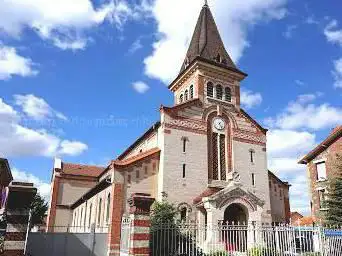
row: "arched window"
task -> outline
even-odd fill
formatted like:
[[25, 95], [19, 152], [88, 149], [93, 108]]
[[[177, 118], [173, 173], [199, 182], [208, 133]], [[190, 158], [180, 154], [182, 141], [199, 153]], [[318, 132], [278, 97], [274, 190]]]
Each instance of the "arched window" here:
[[89, 209], [88, 223], [88, 227], [91, 227], [91, 223], [92, 213], [92, 204], [90, 204]]
[[228, 87], [226, 87], [225, 90], [225, 101], [230, 102], [231, 102], [231, 89]]
[[213, 98], [214, 96], [214, 87], [212, 82], [208, 82], [207, 85], [207, 96]]
[[[211, 173], [209, 173], [209, 178], [213, 180], [226, 180], [227, 170], [227, 163], [226, 165], [227, 155], [226, 153], [227, 149], [227, 142], [228, 142], [226, 138], [227, 132], [225, 128], [225, 121], [220, 118], [214, 118], [212, 121], [212, 125], [213, 129], [210, 137], [208, 138], [212, 141], [209, 142], [211, 146], [211, 157], [212, 164]], [[221, 126], [217, 125], [221, 123]]]
[[179, 102], [180, 104], [183, 103], [183, 94], [181, 94], [179, 98]]
[[216, 98], [222, 100], [223, 90], [221, 85], [217, 85], [216, 88]]
[[97, 221], [97, 225], [100, 226], [101, 217], [102, 209], [101, 210], [102, 206], [102, 200], [100, 197], [98, 205], [98, 212]]
[[106, 216], [106, 222], [108, 225], [109, 221], [110, 209], [110, 192], [107, 197], [107, 201]]
[[184, 96], [186, 102], [187, 100], [188, 102], [188, 90], [186, 90], [184, 95], [185, 97]]
[[253, 163], [254, 163], [254, 162], [255, 158], [254, 160], [255, 156], [254, 158], [255, 154], [255, 150], [251, 149], [249, 150], [250, 158], [250, 162]]
[[190, 87], [190, 99], [193, 99], [194, 95], [194, 87], [192, 84]]
[[185, 221], [187, 216], [187, 208], [185, 207], [183, 207], [180, 212], [181, 221]]

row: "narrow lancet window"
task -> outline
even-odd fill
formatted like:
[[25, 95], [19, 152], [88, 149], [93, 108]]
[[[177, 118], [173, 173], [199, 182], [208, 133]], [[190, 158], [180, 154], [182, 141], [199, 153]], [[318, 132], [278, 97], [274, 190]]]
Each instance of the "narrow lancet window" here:
[[220, 100], [222, 100], [223, 90], [221, 85], [217, 85], [216, 88], [216, 98]]
[[228, 87], [226, 87], [225, 90], [225, 101], [230, 102], [231, 102], [231, 89]]
[[207, 96], [213, 98], [214, 96], [214, 87], [212, 82], [208, 82], [207, 85]]

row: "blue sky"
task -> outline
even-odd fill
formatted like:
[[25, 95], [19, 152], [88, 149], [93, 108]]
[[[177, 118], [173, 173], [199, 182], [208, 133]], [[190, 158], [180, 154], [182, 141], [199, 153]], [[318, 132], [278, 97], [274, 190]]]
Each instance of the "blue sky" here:
[[[48, 196], [53, 157], [58, 156], [65, 161], [103, 165], [113, 159], [129, 145], [159, 117], [159, 105], [172, 105], [172, 96], [166, 85], [177, 75], [196, 22], [203, 1], [199, 0], [158, 0], [150, 1], [98, 0], [51, 1], [47, 4], [41, 0], [28, 0], [25, 4], [18, 0], [4, 1], [0, 4], [0, 156], [9, 159], [16, 178], [34, 181], [43, 195]], [[305, 167], [296, 164], [296, 160], [324, 138], [335, 125], [342, 124], [342, 17], [341, 13], [342, 3], [338, 1], [250, 0], [242, 4], [237, 1], [208, 0], [228, 51], [240, 69], [250, 75], [241, 83], [243, 107], [260, 123], [270, 129], [268, 136], [269, 168], [293, 184], [291, 194], [291, 207], [308, 214], [308, 203]]]

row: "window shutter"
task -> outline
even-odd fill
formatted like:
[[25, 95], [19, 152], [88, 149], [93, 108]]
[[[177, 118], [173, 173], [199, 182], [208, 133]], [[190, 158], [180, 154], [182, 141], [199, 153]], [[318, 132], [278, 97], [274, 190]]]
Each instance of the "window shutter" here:
[[325, 180], [327, 178], [326, 171], [326, 167], [325, 162], [320, 162], [322, 163], [318, 163], [316, 164], [317, 172], [317, 179], [320, 180]]

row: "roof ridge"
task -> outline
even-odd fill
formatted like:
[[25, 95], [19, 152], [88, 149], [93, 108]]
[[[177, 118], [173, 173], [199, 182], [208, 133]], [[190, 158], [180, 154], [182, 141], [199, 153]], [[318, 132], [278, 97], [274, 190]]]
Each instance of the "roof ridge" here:
[[63, 164], [76, 165], [87, 167], [91, 167], [102, 168], [107, 168], [104, 166], [96, 165], [88, 164], [76, 163], [66, 162], [62, 162]]

